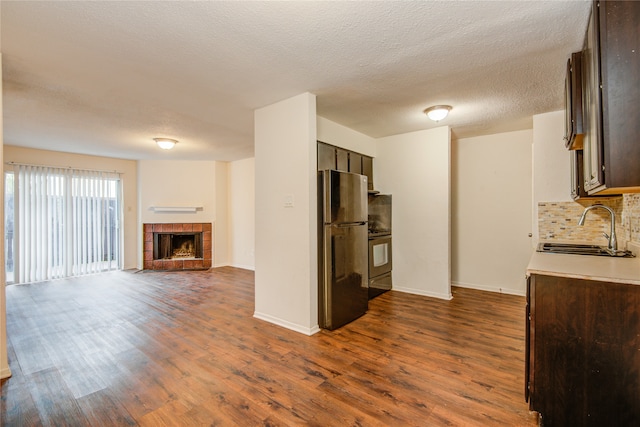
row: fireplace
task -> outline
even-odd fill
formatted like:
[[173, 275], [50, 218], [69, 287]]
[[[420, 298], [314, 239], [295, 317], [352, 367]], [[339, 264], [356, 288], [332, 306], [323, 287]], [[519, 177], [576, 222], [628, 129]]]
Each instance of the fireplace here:
[[212, 266], [212, 225], [208, 223], [173, 223], [169, 224], [144, 224], [144, 270], [184, 270], [207, 269]]
[[166, 232], [154, 232], [154, 245], [153, 260], [166, 259], [201, 259], [203, 254], [202, 243], [202, 232], [191, 233], [187, 232], [170, 233]]

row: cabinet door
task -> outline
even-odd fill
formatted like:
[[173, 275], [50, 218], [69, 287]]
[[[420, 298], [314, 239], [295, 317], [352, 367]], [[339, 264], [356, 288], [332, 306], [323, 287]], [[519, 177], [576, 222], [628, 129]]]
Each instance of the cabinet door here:
[[530, 395], [530, 391], [533, 386], [532, 381], [534, 371], [532, 366], [533, 360], [531, 356], [533, 351], [533, 347], [531, 330], [533, 323], [531, 321], [531, 294], [532, 290], [531, 285], [532, 276], [528, 276], [526, 282], [526, 294], [525, 317], [525, 364], [524, 387], [525, 401], [530, 403], [531, 408]]
[[373, 158], [366, 156], [362, 156], [362, 174], [367, 176], [368, 180], [368, 190], [372, 190], [374, 189], [373, 182]]
[[359, 154], [354, 152], [350, 152], [349, 155], [349, 172], [360, 174], [362, 174], [362, 155]]
[[637, 49], [640, 44], [640, 33], [637, 26], [640, 21], [640, 1], [595, 1], [587, 31], [584, 68], [585, 80], [585, 107], [588, 111], [585, 118], [588, 132], [584, 142], [584, 156], [585, 188], [589, 194], [612, 194], [623, 191], [628, 192], [640, 192], [640, 170], [637, 166], [640, 162], [640, 128], [638, 124], [640, 120], [640, 56]]
[[640, 106], [640, 1], [599, 1], [599, 38], [601, 59], [600, 64], [602, 91], [602, 121], [604, 176], [607, 189], [618, 187], [637, 187], [640, 191]]
[[[580, 192], [582, 180], [582, 172], [580, 167], [579, 169], [579, 162], [583, 162], [583, 156], [581, 150], [575, 150], [570, 153], [570, 192], [572, 199], [577, 200], [580, 196]], [[580, 155], [578, 160], [578, 151], [580, 151]]]
[[584, 122], [586, 130], [583, 143], [584, 151], [584, 190], [591, 194], [601, 189], [604, 185], [604, 175], [602, 154], [601, 107], [600, 73], [598, 23], [598, 8], [594, 5], [588, 25], [583, 56], [583, 79], [584, 83], [583, 98]]
[[604, 195], [595, 194], [591, 195], [586, 192], [584, 188], [584, 182], [583, 178], [584, 174], [583, 170], [584, 164], [584, 157], [583, 150], [572, 150], [570, 153], [570, 180], [571, 184], [570, 191], [571, 195], [574, 200], [583, 199], [587, 199], [596, 200], [602, 197], [611, 197], [613, 194], [602, 194]]
[[529, 408], [539, 412], [546, 425], [555, 426], [573, 425], [586, 426], [623, 426], [640, 425], [640, 378], [637, 374], [640, 370], [640, 306], [640, 288], [636, 285], [576, 279], [554, 276], [532, 275], [529, 292], [530, 324]]
[[583, 149], [583, 136], [584, 132], [583, 128], [582, 81], [582, 52], [575, 52], [567, 62], [567, 69], [565, 83], [565, 145], [569, 150]]
[[337, 158], [336, 169], [340, 171], [347, 172], [349, 171], [349, 152], [346, 150], [340, 148], [336, 148], [336, 156]]
[[325, 170], [329, 169], [333, 170], [336, 169], [336, 151], [335, 147], [319, 142], [318, 141], [317, 149], [318, 151], [317, 156], [318, 170]]

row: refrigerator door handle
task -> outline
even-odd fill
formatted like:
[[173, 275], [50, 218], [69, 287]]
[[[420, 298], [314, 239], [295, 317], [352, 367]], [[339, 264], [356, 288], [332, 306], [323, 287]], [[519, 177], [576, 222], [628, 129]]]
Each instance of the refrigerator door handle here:
[[347, 223], [334, 224], [335, 227], [344, 228], [346, 228], [356, 226], [366, 225], [368, 223], [365, 221], [361, 222]]
[[330, 262], [332, 249], [331, 232], [330, 227], [324, 227], [324, 238], [323, 242], [324, 262], [323, 268], [324, 272], [324, 279], [325, 283], [321, 288], [322, 296], [321, 294], [320, 317], [320, 327], [331, 328], [333, 327], [331, 323], [332, 315], [332, 308], [331, 304], [332, 292], [332, 288], [328, 284], [333, 276], [333, 272], [332, 263]]

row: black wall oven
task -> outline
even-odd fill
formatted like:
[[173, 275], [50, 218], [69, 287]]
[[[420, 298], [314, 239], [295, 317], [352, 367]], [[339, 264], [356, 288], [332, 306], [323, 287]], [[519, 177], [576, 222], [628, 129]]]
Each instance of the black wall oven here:
[[368, 232], [369, 244], [369, 300], [383, 293], [392, 288], [392, 239], [391, 235], [392, 221], [392, 196], [387, 194], [386, 195], [375, 192], [370, 192], [368, 199], [368, 224], [369, 228]]
[[375, 277], [390, 272], [392, 269], [392, 249], [391, 251], [392, 240], [390, 235], [386, 236], [372, 237], [369, 238], [369, 277]]
[[369, 298], [371, 299], [392, 288], [391, 269], [392, 271], [392, 239], [391, 235], [379, 236], [369, 235]]

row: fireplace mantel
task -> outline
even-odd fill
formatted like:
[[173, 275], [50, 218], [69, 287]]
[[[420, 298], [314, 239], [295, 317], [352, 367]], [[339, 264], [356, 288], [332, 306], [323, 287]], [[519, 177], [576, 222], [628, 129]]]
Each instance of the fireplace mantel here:
[[200, 206], [153, 206], [149, 208], [155, 212], [166, 212], [187, 213], [195, 213], [204, 209]]

